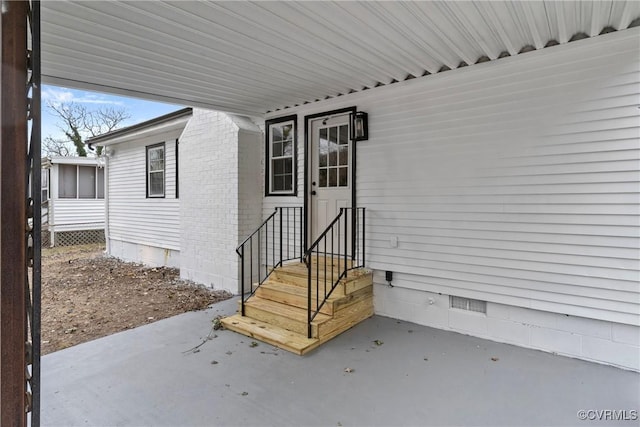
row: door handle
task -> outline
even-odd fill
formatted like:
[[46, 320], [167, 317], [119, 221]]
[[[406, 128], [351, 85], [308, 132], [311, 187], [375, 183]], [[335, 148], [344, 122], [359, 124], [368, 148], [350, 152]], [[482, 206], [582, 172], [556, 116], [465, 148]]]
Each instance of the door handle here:
[[311, 195], [314, 196], [318, 193], [314, 190], [312, 192], [311, 190]]

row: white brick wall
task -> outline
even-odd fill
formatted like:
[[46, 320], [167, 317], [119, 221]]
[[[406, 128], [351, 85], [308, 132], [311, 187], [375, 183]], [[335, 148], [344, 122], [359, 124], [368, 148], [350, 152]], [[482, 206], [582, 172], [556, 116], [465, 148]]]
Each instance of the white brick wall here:
[[259, 222], [261, 207], [259, 180], [259, 144], [262, 139], [258, 129], [249, 121], [222, 113], [198, 109], [194, 109], [193, 116], [181, 136], [179, 150], [180, 174], [181, 277], [234, 293], [238, 293], [238, 258], [235, 250], [242, 236]]
[[216, 289], [225, 289], [235, 293], [237, 287], [237, 262], [234, 250], [237, 241], [238, 207], [237, 179], [238, 129], [223, 113], [194, 109], [193, 116], [187, 125], [180, 139], [179, 155], [180, 169], [181, 276], [181, 277], [208, 285]]
[[497, 341], [621, 367], [640, 372], [640, 327], [598, 320], [488, 302], [486, 314], [471, 312], [449, 308], [449, 295], [434, 293], [399, 287], [390, 287], [384, 282], [382, 273], [375, 272], [374, 302], [377, 314], [413, 322], [441, 329], [449, 330]]
[[262, 211], [263, 182], [261, 170], [262, 170], [262, 152], [261, 148], [263, 144], [262, 134], [256, 127], [256, 131], [241, 130], [239, 133], [238, 146], [239, 153], [238, 158], [239, 162], [238, 167], [239, 178], [238, 185], [238, 206], [239, 210], [238, 225], [238, 237], [239, 241], [243, 240], [260, 225], [262, 218]]

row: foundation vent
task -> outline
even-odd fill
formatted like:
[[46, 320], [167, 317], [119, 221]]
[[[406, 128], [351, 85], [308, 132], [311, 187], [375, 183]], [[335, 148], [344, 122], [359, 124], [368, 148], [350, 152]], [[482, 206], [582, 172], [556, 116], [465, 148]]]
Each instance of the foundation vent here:
[[472, 299], [455, 296], [450, 296], [450, 307], [452, 308], [464, 310], [469, 311], [482, 313], [486, 314], [486, 301]]

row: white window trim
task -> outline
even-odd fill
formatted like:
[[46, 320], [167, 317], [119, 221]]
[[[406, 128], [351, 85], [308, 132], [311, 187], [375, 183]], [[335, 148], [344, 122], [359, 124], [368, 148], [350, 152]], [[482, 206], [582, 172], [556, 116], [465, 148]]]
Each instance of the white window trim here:
[[[282, 195], [289, 196], [296, 194], [296, 133], [296, 124], [294, 119], [270, 123], [269, 126], [268, 157], [269, 167], [269, 172], [266, 178], [268, 182], [267, 190], [267, 195], [280, 196]], [[272, 129], [275, 127], [284, 127], [291, 124], [292, 130], [292, 153], [289, 155], [273, 157], [273, 134]], [[291, 190], [274, 190], [273, 187], [274, 183], [273, 176], [273, 160], [288, 159], [290, 158], [292, 162], [291, 183]]]
[[[146, 193], [147, 198], [164, 198], [166, 193], [166, 151], [165, 142], [157, 144], [151, 145], [146, 147]], [[162, 151], [163, 166], [162, 170], [152, 171], [151, 168], [151, 159], [150, 152], [161, 149]], [[151, 174], [159, 174], [160, 172], [162, 175], [162, 193], [152, 194], [151, 187]]]

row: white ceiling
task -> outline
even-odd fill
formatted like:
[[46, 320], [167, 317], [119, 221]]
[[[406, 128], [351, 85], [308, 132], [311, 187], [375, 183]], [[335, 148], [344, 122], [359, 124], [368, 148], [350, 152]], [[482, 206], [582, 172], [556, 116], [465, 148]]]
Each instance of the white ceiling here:
[[430, 73], [436, 73], [444, 67], [455, 69], [463, 63], [471, 65], [484, 56], [492, 60], [507, 52], [514, 56], [527, 45], [539, 50], [552, 40], [564, 45], [577, 33], [596, 36], [606, 27], [623, 30], [640, 16], [640, 1], [431, 2], [241, 2], [163, 1], [120, 2], [112, 1], [43, 1], [42, 6], [42, 70], [44, 83], [96, 90], [256, 116], [275, 110]]

